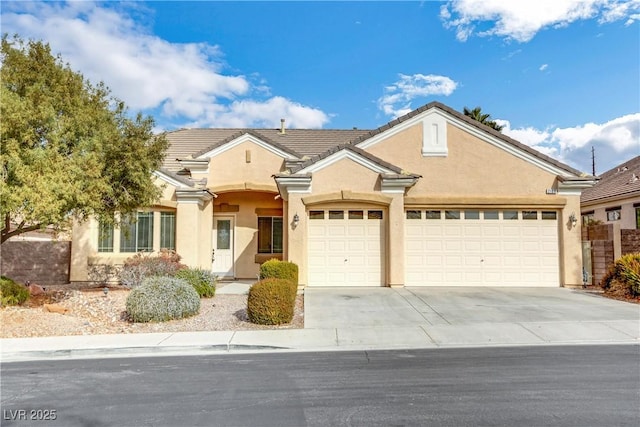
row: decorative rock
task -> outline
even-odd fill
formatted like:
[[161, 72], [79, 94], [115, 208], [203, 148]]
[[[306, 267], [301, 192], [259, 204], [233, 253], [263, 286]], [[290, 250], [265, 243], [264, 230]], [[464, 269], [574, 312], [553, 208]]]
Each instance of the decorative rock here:
[[43, 306], [45, 310], [46, 311], [55, 313], [64, 314], [63, 315], [70, 311], [69, 310], [69, 309], [58, 304], [44, 304]]
[[30, 284], [26, 287], [29, 291], [30, 295], [35, 296], [44, 294], [45, 290], [42, 286], [35, 284]]

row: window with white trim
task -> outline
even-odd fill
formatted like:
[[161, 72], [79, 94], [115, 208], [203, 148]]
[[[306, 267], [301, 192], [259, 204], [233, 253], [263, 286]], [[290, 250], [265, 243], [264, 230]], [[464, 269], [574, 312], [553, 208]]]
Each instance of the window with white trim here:
[[283, 252], [283, 217], [258, 217], [258, 253], [275, 253], [279, 254]]

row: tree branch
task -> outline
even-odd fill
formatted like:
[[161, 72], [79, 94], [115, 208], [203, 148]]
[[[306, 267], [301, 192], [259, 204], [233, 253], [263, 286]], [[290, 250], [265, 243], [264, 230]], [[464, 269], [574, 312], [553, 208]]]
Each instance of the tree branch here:
[[1, 233], [0, 244], [4, 243], [5, 241], [14, 236], [22, 234], [28, 232], [37, 230], [41, 228], [41, 224], [37, 224], [25, 227], [23, 227], [24, 223], [23, 221], [19, 227], [11, 231], [8, 230], [11, 228], [7, 227], [3, 228]]

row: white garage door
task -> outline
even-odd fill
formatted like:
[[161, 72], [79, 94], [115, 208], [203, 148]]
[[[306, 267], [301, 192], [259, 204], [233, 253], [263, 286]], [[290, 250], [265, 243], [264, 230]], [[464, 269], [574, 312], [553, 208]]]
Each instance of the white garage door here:
[[380, 210], [354, 209], [309, 210], [308, 233], [308, 286], [380, 286], [384, 284], [384, 212]]
[[405, 285], [411, 286], [559, 286], [559, 258], [557, 212], [553, 211], [523, 210], [410, 210], [406, 211], [406, 243], [405, 252], [406, 256]]

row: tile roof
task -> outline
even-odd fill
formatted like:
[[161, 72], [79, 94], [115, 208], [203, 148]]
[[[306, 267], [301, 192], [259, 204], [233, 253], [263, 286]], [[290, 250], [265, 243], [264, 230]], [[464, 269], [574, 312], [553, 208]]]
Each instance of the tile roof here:
[[196, 157], [247, 133], [256, 137], [300, 158], [318, 155], [336, 146], [344, 144], [365, 134], [370, 130], [297, 129], [286, 129], [285, 133], [281, 134], [280, 129], [217, 128], [208, 129], [183, 129], [166, 133], [167, 138], [170, 144], [165, 157], [164, 168], [172, 170], [179, 170], [180, 166], [176, 159], [191, 156]]
[[283, 150], [302, 159], [307, 160], [304, 165], [308, 166], [308, 160], [315, 157], [315, 162], [334, 152], [337, 147], [349, 144], [354, 146], [407, 120], [432, 108], [437, 108], [472, 126], [528, 153], [573, 175], [582, 176], [582, 172], [539, 152], [534, 149], [511, 138], [439, 102], [431, 102], [373, 130], [354, 129], [350, 130], [322, 129], [289, 129], [283, 134], [277, 129], [224, 128], [190, 129], [183, 129], [166, 133], [167, 138], [170, 144], [165, 157], [163, 168], [176, 171], [181, 168], [177, 158], [195, 157], [233, 140], [246, 133], [250, 134]]
[[581, 196], [581, 204], [598, 201], [602, 201], [611, 198], [618, 198], [626, 196], [640, 195], [640, 155], [602, 174], [596, 185], [584, 191]]

